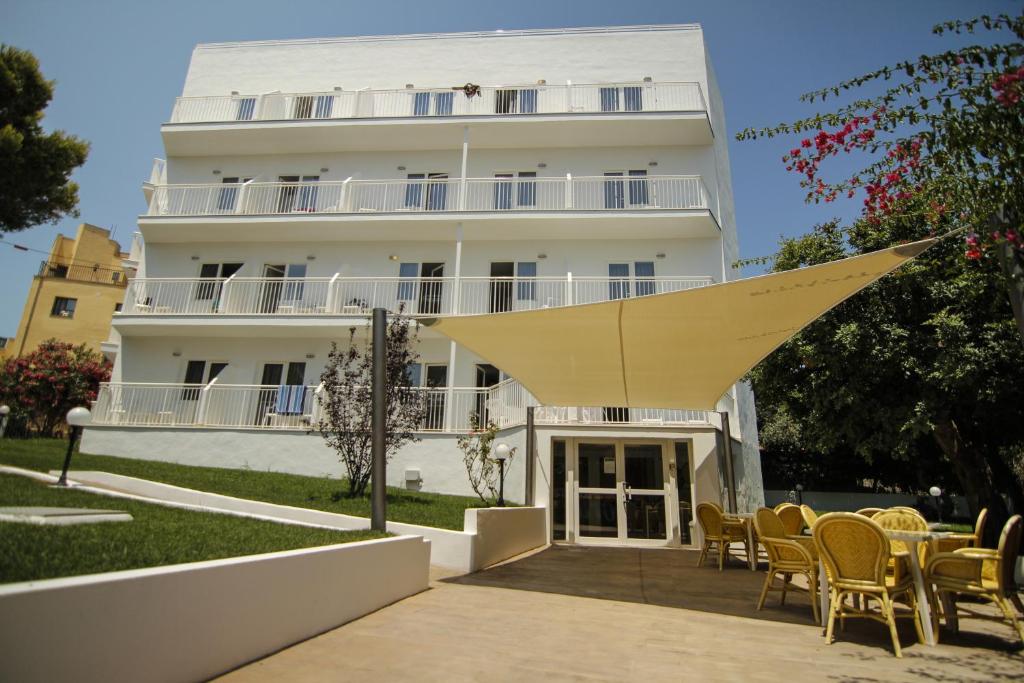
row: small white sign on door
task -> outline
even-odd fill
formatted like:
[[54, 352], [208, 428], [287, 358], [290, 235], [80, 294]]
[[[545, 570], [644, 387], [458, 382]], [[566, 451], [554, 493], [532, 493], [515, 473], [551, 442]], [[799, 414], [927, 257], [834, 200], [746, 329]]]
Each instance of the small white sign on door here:
[[603, 474], [615, 474], [615, 460], [614, 456], [607, 456], [603, 458]]

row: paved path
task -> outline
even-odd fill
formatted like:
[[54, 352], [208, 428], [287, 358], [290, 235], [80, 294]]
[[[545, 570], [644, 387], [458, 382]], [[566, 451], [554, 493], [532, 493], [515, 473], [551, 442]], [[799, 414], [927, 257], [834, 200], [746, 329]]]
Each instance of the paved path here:
[[944, 635], [938, 648], [917, 644], [909, 620], [901, 625], [904, 659], [893, 657], [885, 626], [871, 622], [852, 622], [834, 645], [825, 646], [820, 628], [813, 625], [806, 595], [792, 596], [782, 608], [775, 593], [762, 613], [753, 610], [764, 574], [751, 572], [735, 562], [723, 572], [695, 568], [696, 553], [680, 550], [555, 547], [468, 577], [436, 577], [429, 590], [228, 674], [223, 681], [377, 681], [660, 680], [811, 681], [905, 681], [1024, 680], [1024, 661], [1008, 625], [965, 620], [960, 635]]

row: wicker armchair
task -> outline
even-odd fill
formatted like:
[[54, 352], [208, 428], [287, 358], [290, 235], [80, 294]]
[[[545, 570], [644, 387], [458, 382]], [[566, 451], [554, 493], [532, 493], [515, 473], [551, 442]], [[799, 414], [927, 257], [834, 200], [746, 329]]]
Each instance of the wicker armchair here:
[[[896, 657], [902, 657], [896, 626], [896, 618], [913, 618], [919, 640], [923, 641], [924, 637], [916, 605], [914, 586], [908, 568], [889, 576], [886, 571], [891, 556], [890, 543], [883, 529], [871, 519], [852, 513], [839, 512], [823, 515], [813, 527], [813, 537], [829, 577], [831, 605], [826, 630], [826, 642], [832, 644], [834, 637], [834, 625], [837, 615], [842, 623], [847, 618], [866, 618], [888, 624]], [[844, 603], [846, 595], [860, 595], [864, 598], [865, 609], [854, 608]], [[900, 598], [911, 607], [911, 614], [896, 614], [894, 604], [895, 598]], [[880, 612], [874, 612], [866, 607], [872, 598], [880, 602]], [[908, 559], [905, 554], [896, 561], [905, 563]]]
[[704, 539], [701, 552], [698, 561], [698, 567], [702, 566], [712, 546], [717, 546], [719, 572], [723, 569], [725, 558], [729, 551], [730, 545], [734, 543], [743, 543], [748, 561], [752, 550], [748, 547], [746, 530], [741, 522], [729, 519], [724, 516], [720, 507], [712, 503], [702, 502], [697, 505], [696, 510], [697, 519], [703, 532]]
[[[915, 531], [924, 532], [928, 530], [927, 522], [918, 512], [908, 508], [891, 508], [875, 514], [871, 519], [886, 530]], [[893, 558], [908, 554], [908, 548], [905, 542], [898, 540], [890, 540], [891, 548]], [[900, 572], [904, 567], [909, 570], [906, 566], [890, 558], [889, 569], [890, 573]], [[925, 553], [928, 549], [927, 544], [920, 544], [918, 561], [922, 566], [926, 559]]]
[[[818, 558], [814, 543], [810, 537], [788, 535], [781, 518], [772, 510], [767, 508], [759, 508], [754, 516], [753, 522], [759, 538], [767, 553], [769, 562], [768, 569], [757, 606], [758, 611], [762, 609], [769, 591], [781, 591], [780, 605], [784, 604], [786, 595], [788, 589], [805, 591], [790, 584], [791, 578], [794, 574], [801, 574], [807, 577], [808, 587], [806, 591], [810, 597], [813, 617], [816, 624], [821, 622], [818, 612], [817, 585]], [[775, 577], [782, 574], [782, 587], [774, 587]]]
[[805, 526], [812, 529], [818, 518], [817, 514], [810, 506], [803, 504], [799, 506]]
[[782, 509], [788, 506], [794, 506], [794, 503], [788, 502], [783, 502], [778, 504], [774, 506], [773, 511], [777, 513]]
[[982, 548], [982, 539], [988, 516], [988, 512], [987, 508], [983, 508], [979, 512], [973, 533], [967, 534], [963, 533], [955, 534], [947, 534], [937, 541], [936, 545], [939, 552], [952, 552], [958, 549], [970, 547], [978, 548]]
[[787, 504], [782, 509], [775, 511], [784, 526], [787, 535], [799, 535], [806, 526], [804, 520], [801, 508], [792, 504]]
[[[1020, 515], [1015, 515], [1009, 519], [1001, 532], [998, 549], [973, 548], [963, 548], [953, 552], [935, 554], [929, 561], [925, 570], [926, 580], [933, 585], [936, 595], [948, 594], [952, 598], [959, 593], [990, 601], [1000, 608], [1005, 620], [1009, 621], [1020, 639], [1024, 643], [1024, 624], [1017, 616], [1011, 601], [1016, 595], [1017, 588], [1014, 578], [1014, 569], [1019, 551], [1022, 529], [1022, 519]], [[971, 613], [956, 616], [993, 619], [993, 617]], [[946, 604], [956, 611], [955, 601], [951, 600]], [[946, 615], [948, 621], [951, 615]]]
[[870, 518], [875, 514], [884, 510], [883, 508], [873, 507], [866, 507], [856, 511], [856, 514], [865, 516]]

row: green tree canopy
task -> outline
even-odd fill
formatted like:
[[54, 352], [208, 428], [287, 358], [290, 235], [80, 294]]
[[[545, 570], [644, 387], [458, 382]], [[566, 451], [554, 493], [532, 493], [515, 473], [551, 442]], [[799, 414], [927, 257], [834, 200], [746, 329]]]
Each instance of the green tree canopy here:
[[28, 51], [0, 44], [0, 233], [18, 231], [43, 223], [52, 222], [68, 214], [77, 216], [78, 185], [70, 180], [72, 172], [86, 161], [89, 147], [87, 142], [61, 131], [45, 133], [41, 126], [43, 113], [53, 96], [53, 82], [45, 79], [40, 71], [37, 59]]

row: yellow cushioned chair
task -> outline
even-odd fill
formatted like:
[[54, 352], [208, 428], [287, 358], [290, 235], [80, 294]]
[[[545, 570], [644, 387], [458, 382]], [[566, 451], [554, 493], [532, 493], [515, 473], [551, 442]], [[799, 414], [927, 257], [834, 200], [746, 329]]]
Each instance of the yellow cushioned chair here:
[[712, 503], [702, 502], [696, 506], [696, 515], [703, 532], [704, 539], [701, 552], [698, 561], [698, 567], [702, 566], [712, 546], [717, 546], [719, 571], [723, 569], [725, 557], [728, 553], [731, 543], [743, 543], [748, 561], [751, 551], [747, 543], [746, 530], [741, 522], [729, 519], [724, 516], [720, 507]]
[[[896, 657], [902, 657], [896, 626], [896, 618], [913, 618], [919, 640], [923, 641], [924, 637], [917, 609], [914, 588], [908, 567], [894, 575], [888, 575], [886, 571], [891, 555], [890, 542], [882, 528], [871, 519], [854, 513], [838, 512], [824, 515], [818, 519], [812, 530], [815, 543], [829, 578], [831, 602], [826, 631], [826, 642], [832, 644], [834, 637], [834, 623], [837, 616], [843, 621], [847, 618], [866, 618], [888, 624]], [[848, 595], [860, 595], [864, 598], [865, 610], [846, 605], [843, 599]], [[894, 604], [895, 598], [900, 598], [911, 607], [911, 614], [896, 614]], [[876, 613], [867, 608], [870, 598], [880, 602], [880, 612]], [[906, 562], [907, 554], [897, 558], [897, 562]]]
[[952, 552], [958, 549], [969, 547], [982, 548], [982, 539], [988, 516], [988, 512], [987, 508], [982, 508], [979, 512], [973, 533], [969, 533], [947, 534], [937, 541], [936, 545], [939, 552]]
[[883, 511], [883, 508], [873, 507], [866, 507], [856, 511], [856, 514], [866, 516], [870, 518], [875, 514]]
[[[781, 591], [780, 605], [784, 605], [787, 589], [805, 590], [789, 583], [794, 573], [807, 576], [808, 586], [806, 590], [810, 597], [813, 617], [816, 623], [821, 623], [818, 611], [817, 586], [818, 559], [812, 538], [804, 536], [793, 536], [788, 534], [781, 519], [772, 509], [760, 508], [755, 513], [753, 522], [759, 538], [768, 555], [769, 566], [757, 606], [758, 611], [762, 609], [769, 591]], [[782, 574], [782, 586], [777, 588], [774, 585], [775, 576]]]
[[[924, 532], [928, 531], [927, 522], [920, 514], [909, 508], [892, 508], [876, 513], [871, 519], [884, 529], [890, 530]], [[899, 556], [908, 553], [908, 547], [905, 542], [898, 540], [890, 540], [893, 556]], [[918, 546], [920, 555], [917, 559], [919, 565], [923, 566], [929, 548], [925, 542]], [[890, 573], [899, 572], [903, 564], [890, 559], [889, 568]]]
[[[1010, 623], [1024, 643], [1024, 624], [1017, 616], [1011, 602], [1017, 591], [1014, 576], [1014, 570], [1019, 551], [1022, 529], [1022, 519], [1020, 515], [1015, 515], [1009, 519], [1001, 532], [998, 549], [964, 548], [951, 552], [937, 553], [929, 560], [925, 570], [926, 580], [933, 585], [937, 597], [946, 592], [952, 599], [957, 594], [964, 594], [993, 602], [1001, 611], [1004, 619]], [[993, 619], [992, 617], [969, 613], [956, 616]], [[956, 611], [955, 602], [951, 599], [948, 604]]]

